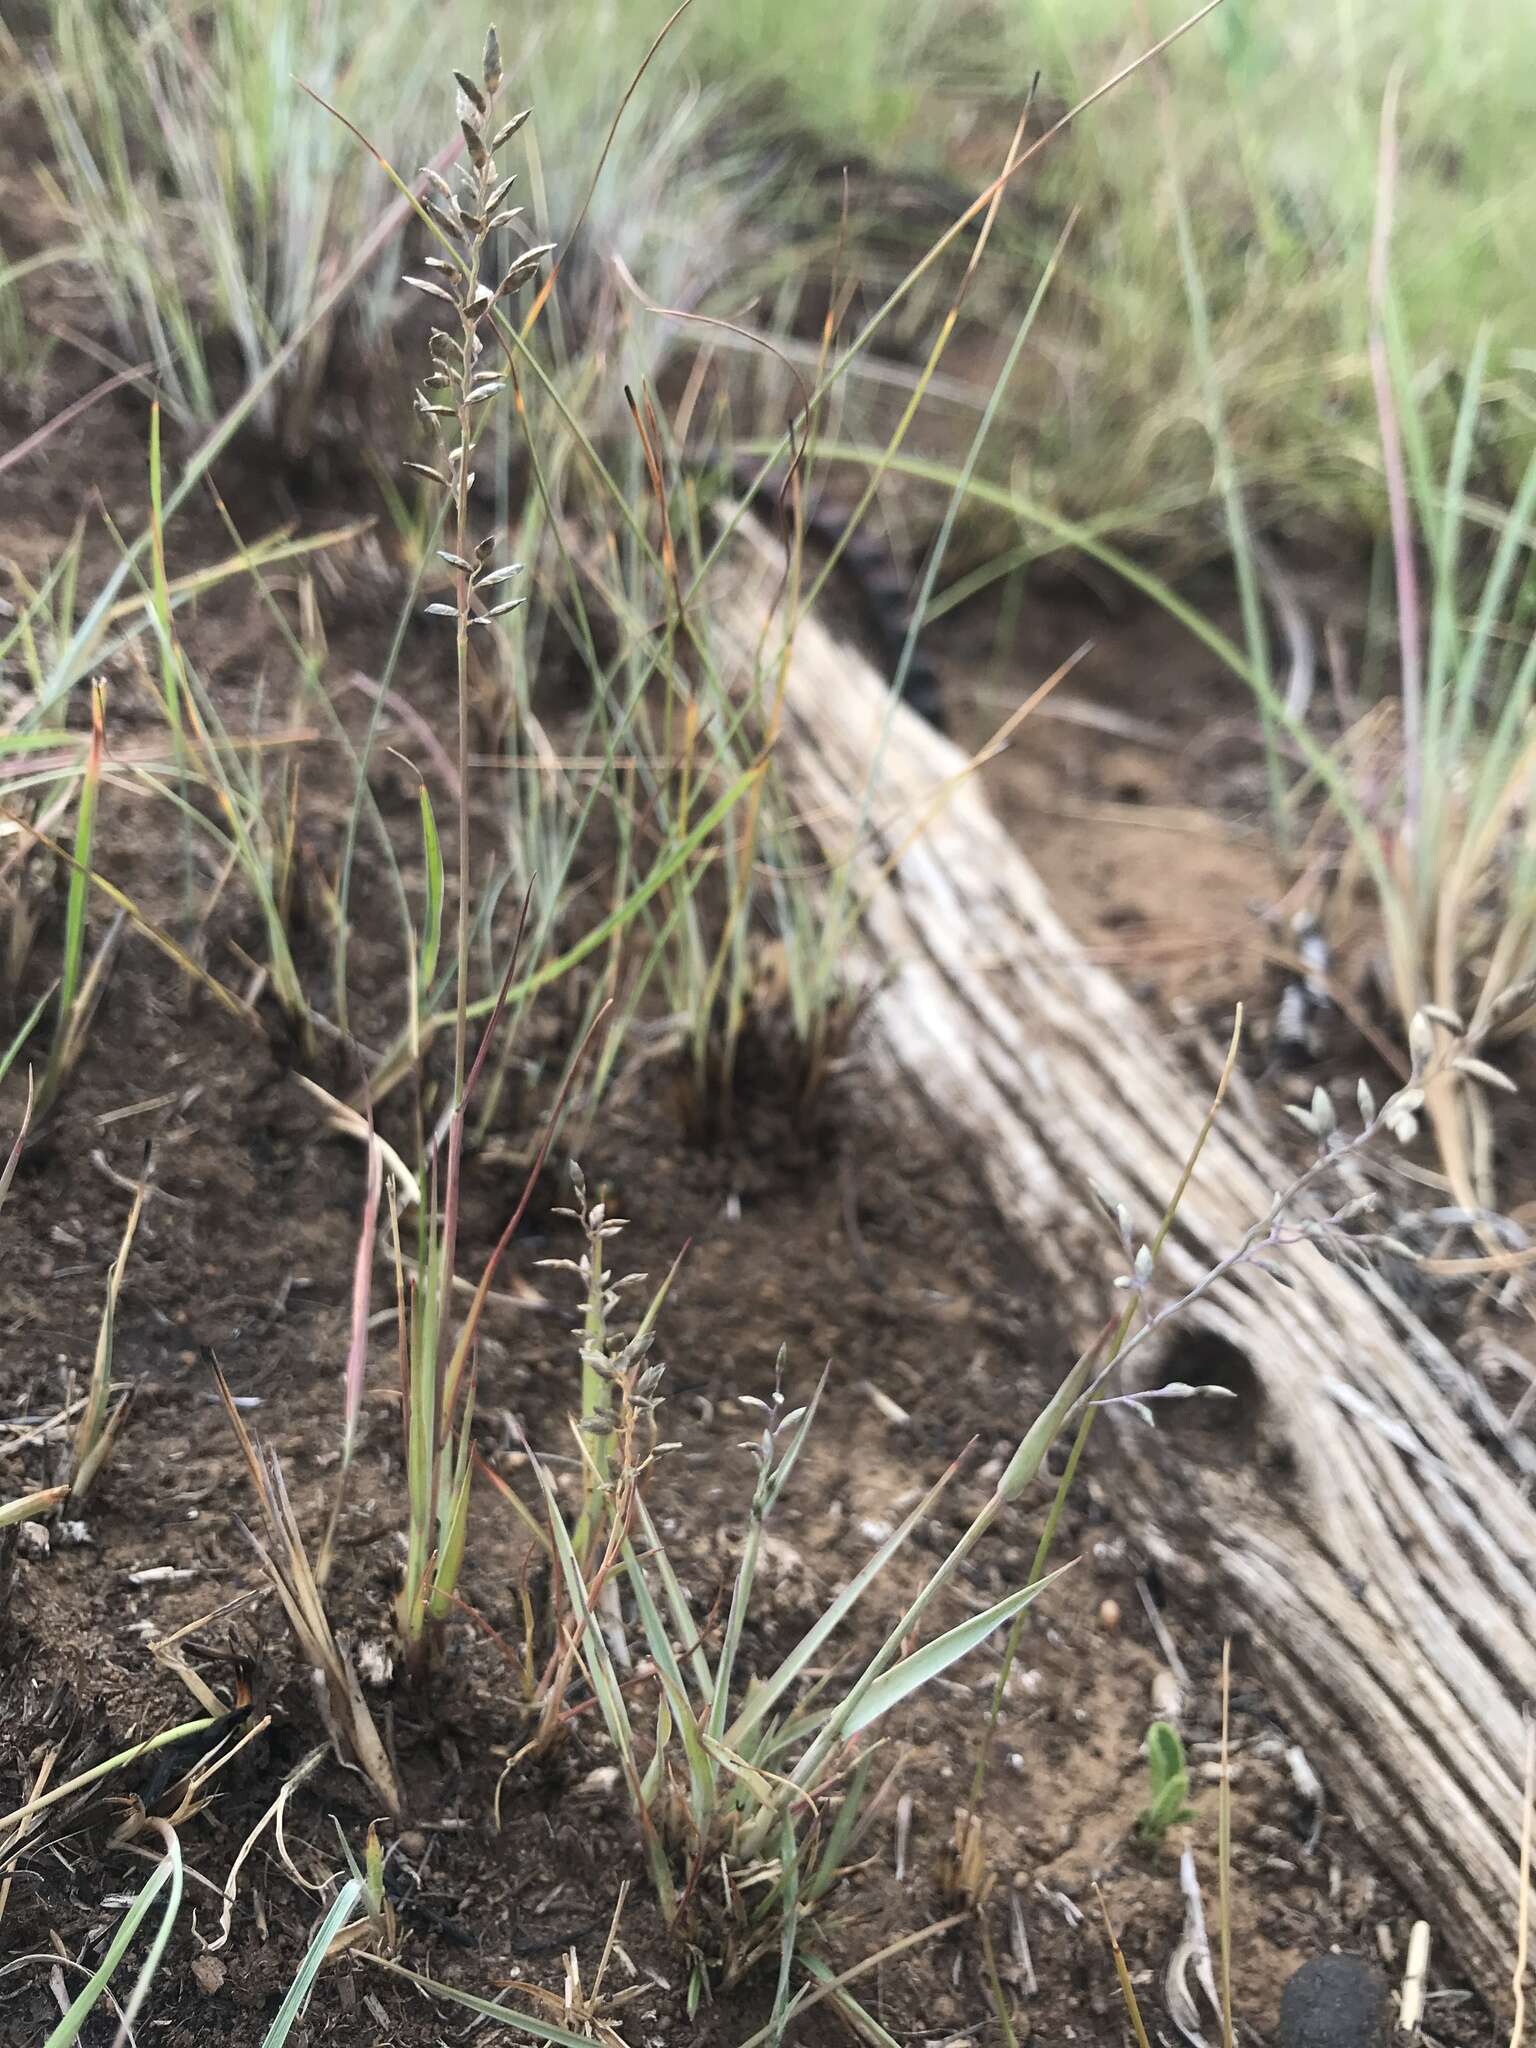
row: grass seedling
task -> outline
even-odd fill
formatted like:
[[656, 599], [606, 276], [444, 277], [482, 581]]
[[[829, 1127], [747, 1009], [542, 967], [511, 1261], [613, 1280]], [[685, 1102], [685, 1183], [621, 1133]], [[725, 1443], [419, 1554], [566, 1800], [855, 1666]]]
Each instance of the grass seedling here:
[[391, 1198], [391, 1232], [395, 1257], [407, 1498], [406, 1566], [396, 1604], [397, 1627], [412, 1673], [420, 1678], [433, 1661], [442, 1626], [453, 1608], [463, 1558], [473, 1471], [474, 1355], [480, 1319], [502, 1259], [532, 1199], [569, 1090], [601, 1017], [601, 1011], [574, 1055], [539, 1142], [519, 1200], [483, 1268], [468, 1309], [450, 1348], [452, 1248], [465, 1115], [493, 1042], [516, 967], [523, 928], [520, 924], [512, 959], [449, 1126], [447, 1181], [441, 1214], [433, 1193], [419, 1236], [421, 1253], [407, 1289], [397, 1215]]
[[1188, 1803], [1189, 1777], [1182, 1742], [1175, 1727], [1160, 1720], [1149, 1727], [1144, 1743], [1149, 1789], [1148, 1801], [1136, 1821], [1137, 1834], [1154, 1847], [1162, 1843], [1170, 1828], [1193, 1817]]
[[[1532, 458], [1508, 509], [1489, 513], [1473, 496], [1469, 478], [1485, 386], [1488, 339], [1480, 337], [1462, 392], [1449, 466], [1442, 481], [1432, 470], [1423, 403], [1417, 394], [1387, 266], [1396, 173], [1395, 94], [1383, 106], [1376, 248], [1372, 265], [1372, 360], [1391, 527], [1400, 664], [1401, 780], [1389, 810], [1370, 819], [1382, 852], [1367, 866], [1386, 870], [1380, 901], [1393, 992], [1405, 1029], [1427, 1009], [1436, 1045], [1466, 1042], [1427, 1091], [1426, 1109], [1454, 1198], [1462, 1207], [1490, 1212], [1497, 1207], [1488, 1089], [1514, 1085], [1479, 1055], [1485, 1045], [1517, 1037], [1536, 1020], [1536, 843], [1530, 801], [1536, 770], [1531, 714], [1536, 698], [1536, 640], [1528, 626], [1536, 560], [1530, 537], [1536, 505], [1536, 457]], [[1474, 527], [1488, 520], [1495, 538], [1478, 581], [1484, 554]], [[1427, 618], [1420, 585], [1420, 556], [1429, 565]]]
[[[473, 1079], [468, 1064], [473, 863], [469, 807], [470, 635], [517, 609], [522, 600], [500, 594], [522, 565], [496, 563], [496, 536], [471, 540], [470, 501], [473, 456], [492, 403], [506, 382], [483, 367], [485, 324], [496, 303], [533, 278], [547, 250], [524, 251], [492, 288], [482, 277], [494, 237], [518, 216], [505, 205], [516, 178], [499, 174], [495, 156], [518, 132], [528, 115], [501, 120], [496, 103], [503, 76], [499, 41], [491, 28], [482, 55], [480, 82], [456, 72], [461, 131], [469, 163], [459, 168], [460, 190], [434, 171], [428, 174], [436, 194], [421, 205], [451, 255], [426, 259], [432, 275], [406, 280], [430, 300], [448, 306], [450, 324], [432, 329], [429, 372], [418, 395], [418, 410], [440, 446], [439, 464], [410, 462], [449, 503], [449, 547], [438, 550], [454, 577], [453, 602], [429, 604], [426, 614], [454, 621], [457, 716], [456, 788], [458, 875], [453, 1077], [441, 1226], [434, 1209], [407, 1318], [402, 1282], [400, 1326], [410, 1508], [406, 1573], [398, 1607], [400, 1631], [414, 1669], [423, 1670], [436, 1629], [447, 1615], [462, 1558], [471, 1477], [472, 1390], [459, 1402], [478, 1315], [472, 1310], [451, 1360], [447, 1353], [467, 1102]], [[434, 867], [421, 954], [435, 960], [441, 928], [441, 862]], [[422, 808], [430, 858], [437, 844], [430, 803]], [[413, 1044], [420, 1048], [420, 995], [415, 996], [410, 1028]], [[478, 1072], [501, 1010], [498, 998], [475, 1067]]]

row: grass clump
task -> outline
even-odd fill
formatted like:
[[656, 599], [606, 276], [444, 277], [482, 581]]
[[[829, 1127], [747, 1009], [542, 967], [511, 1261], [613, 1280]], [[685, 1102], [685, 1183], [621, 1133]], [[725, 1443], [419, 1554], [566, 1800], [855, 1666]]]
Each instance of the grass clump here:
[[372, 278], [353, 302], [353, 318], [365, 342], [380, 339], [392, 298], [367, 169], [320, 107], [293, 89], [296, 74], [335, 94], [389, 110], [406, 148], [434, 65], [432, 41], [405, 9], [382, 20], [348, 0], [246, 0], [208, 12], [179, 0], [132, 10], [72, 0], [55, 8], [38, 94], [51, 134], [65, 214], [75, 225], [123, 347], [133, 356], [148, 342], [165, 399], [182, 424], [207, 427], [219, 416], [222, 344], [232, 340], [245, 384], [257, 380], [290, 342], [302, 345], [283, 382], [258, 408], [292, 446], [300, 445], [334, 330], [332, 317], [312, 320], [337, 254], [373, 242]]
[[[574, 1432], [583, 1476], [579, 1509], [573, 1518], [544, 1463], [538, 1465], [558, 1639], [548, 1697], [562, 1703], [573, 1669], [589, 1684], [617, 1758], [662, 1918], [690, 1955], [690, 2011], [715, 1986], [733, 1984], [765, 1956], [779, 1958], [772, 2030], [777, 2035], [811, 1987], [793, 1990], [796, 1957], [819, 1953], [814, 1930], [880, 1806], [873, 1731], [884, 1718], [1024, 1611], [1060, 1574], [1046, 1573], [951, 1628], [922, 1640], [927, 1615], [989, 1527], [1030, 1482], [1071, 1405], [1054, 1402], [1018, 1449], [991, 1497], [909, 1601], [874, 1654], [836, 1677], [822, 1671], [826, 1647], [934, 1508], [956, 1470], [946, 1472], [875, 1549], [787, 1655], [764, 1671], [743, 1670], [743, 1645], [770, 1520], [803, 1452], [826, 1382], [799, 1408], [787, 1404], [779, 1375], [769, 1400], [741, 1399], [760, 1419], [747, 1451], [755, 1474], [725, 1617], [715, 1644], [701, 1625], [645, 1498], [656, 1462], [671, 1448], [659, 1438], [662, 1367], [651, 1358], [662, 1287], [629, 1337], [611, 1326], [621, 1289], [603, 1280], [602, 1251], [621, 1225], [597, 1202], [579, 1212], [588, 1247], [579, 1268], [587, 1292], [581, 1359], [591, 1397]], [[618, 1623], [624, 1605], [632, 1611], [653, 1682], [648, 1706], [628, 1675], [636, 1668]]]

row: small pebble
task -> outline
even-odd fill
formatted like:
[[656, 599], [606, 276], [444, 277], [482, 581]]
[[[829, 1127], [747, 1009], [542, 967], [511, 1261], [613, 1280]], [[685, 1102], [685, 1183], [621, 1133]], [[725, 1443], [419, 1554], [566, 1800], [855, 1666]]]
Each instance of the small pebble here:
[[33, 1561], [39, 1561], [48, 1557], [50, 1553], [50, 1535], [46, 1524], [34, 1521], [22, 1522], [17, 1532], [16, 1547], [18, 1556]]
[[1383, 2048], [1387, 2035], [1388, 2002], [1386, 1982], [1380, 1971], [1358, 1957], [1328, 1954], [1312, 1958], [1292, 1974], [1282, 1992], [1277, 2042], [1280, 2048]]
[[205, 1953], [194, 1958], [191, 1964], [191, 1974], [201, 1990], [207, 1995], [214, 1995], [223, 1987], [227, 1973], [227, 1967], [220, 1958], [213, 1954]]
[[1098, 1625], [1106, 1633], [1113, 1633], [1118, 1630], [1121, 1619], [1121, 1610], [1117, 1601], [1111, 1598], [1106, 1598], [1101, 1603], [1098, 1610]]

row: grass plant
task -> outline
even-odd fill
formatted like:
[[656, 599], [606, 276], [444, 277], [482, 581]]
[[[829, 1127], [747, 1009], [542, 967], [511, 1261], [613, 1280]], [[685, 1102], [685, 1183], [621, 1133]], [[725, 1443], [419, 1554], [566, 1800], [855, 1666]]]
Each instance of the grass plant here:
[[[584, 1414], [574, 1434], [586, 1475], [584, 1503], [571, 1522], [547, 1468], [538, 1466], [547, 1536], [555, 1560], [564, 1644], [552, 1690], [562, 1700], [573, 1657], [590, 1685], [619, 1763], [662, 1916], [691, 1954], [690, 2005], [717, 1982], [732, 1983], [766, 1955], [780, 1958], [773, 2026], [780, 2029], [790, 2014], [795, 1956], [879, 1807], [871, 1782], [878, 1746], [865, 1738], [878, 1722], [1021, 1613], [1059, 1574], [1051, 1573], [916, 1646], [929, 1610], [1000, 1513], [1027, 1488], [1072, 1404], [1055, 1401], [1022, 1442], [988, 1502], [911, 1600], [874, 1655], [831, 1681], [813, 1678], [829, 1642], [940, 1499], [954, 1468], [928, 1489], [775, 1668], [746, 1675], [739, 1662], [767, 1525], [803, 1451], [822, 1393], [791, 1409], [778, 1388], [769, 1402], [742, 1399], [762, 1416], [749, 1452], [757, 1470], [725, 1619], [713, 1654], [644, 1498], [654, 1463], [668, 1448], [658, 1437], [662, 1368], [650, 1357], [664, 1285], [628, 1338], [611, 1326], [619, 1294], [604, 1278], [599, 1256], [621, 1226], [599, 1203], [584, 1209]], [[612, 1639], [611, 1585], [631, 1604], [655, 1681], [655, 1703], [642, 1714]], [[596, 1545], [580, 1550], [597, 1502]]]
[[[1066, 1568], [1049, 1569], [1106, 1377], [1173, 1316], [1291, 1228], [1362, 1249], [1349, 1213], [1296, 1223], [1299, 1200], [1380, 1129], [1410, 1140], [1424, 1114], [1465, 1206], [1492, 1207], [1489, 1054], [1536, 1016], [1536, 846], [1530, 841], [1534, 462], [1493, 497], [1508, 451], [1481, 431], [1491, 386], [1501, 388], [1494, 336], [1478, 337], [1448, 425], [1409, 360], [1413, 285], [1400, 296], [1385, 260], [1391, 202], [1421, 201], [1423, 165], [1399, 192], [1389, 122], [1376, 201], [1377, 263], [1359, 347], [1376, 407], [1364, 492], [1384, 486], [1401, 660], [1397, 699], [1342, 738], [1318, 733], [1277, 690], [1262, 605], [1252, 492], [1306, 493], [1265, 437], [1297, 402], [1295, 365], [1251, 386], [1233, 373], [1298, 254], [1335, 232], [1348, 244], [1352, 197], [1239, 152], [1225, 171], [1257, 225], [1253, 289], [1239, 293], [1186, 196], [1210, 165], [1204, 135], [1180, 135], [1173, 179], [1133, 188], [1106, 144], [1083, 213], [1124, 215], [1097, 237], [1053, 227], [956, 462], [915, 451], [915, 425], [1022, 168], [1074, 117], [992, 152], [1002, 169], [848, 340], [829, 310], [815, 350], [710, 314], [732, 341], [794, 365], [783, 429], [753, 438], [789, 508], [783, 635], [761, 648], [745, 682], [712, 628], [709, 580], [727, 558], [733, 522], [700, 507], [688, 475], [691, 430], [718, 362], [707, 347], [670, 419], [657, 305], [697, 315], [717, 283], [695, 259], [704, 217], [734, 229], [752, 173], [738, 159], [712, 181], [697, 167], [740, 102], [708, 72], [705, 84], [621, 131], [628, 97], [594, 176], [572, 171], [593, 77], [560, 103], [539, 141], [505, 102], [501, 45], [456, 79], [458, 132], [417, 187], [389, 166], [431, 146], [417, 102], [451, 14], [361, 35], [354, 0], [233, 0], [215, 19], [168, 0], [148, 8], [141, 42], [102, 0], [56, 8], [41, 92], [80, 248], [127, 347], [148, 340], [167, 412], [204, 432], [173, 482], [151, 411], [149, 519], [87, 605], [78, 533], [0, 636], [9, 667], [0, 759], [28, 858], [51, 852], [66, 880], [56, 979], [0, 1056], [0, 1079], [50, 1020], [47, 1062], [0, 1175], [1, 1204], [33, 1118], [52, 1110], [79, 1057], [116, 933], [146, 928], [186, 973], [198, 971], [96, 868], [102, 790], [131, 786], [210, 839], [258, 907], [264, 975], [303, 1058], [319, 1024], [346, 1040], [348, 890], [365, 818], [394, 867], [403, 914], [397, 1034], [341, 1123], [367, 1144], [330, 1519], [313, 1559], [277, 1461], [218, 1384], [258, 1504], [254, 1543], [339, 1751], [396, 1821], [408, 1795], [325, 1604], [362, 1431], [375, 1258], [383, 1219], [396, 1283], [404, 1566], [394, 1612], [406, 1666], [426, 1681], [455, 1610], [469, 1541], [477, 1342], [499, 1263], [529, 1207], [563, 1117], [622, 1070], [624, 1034], [650, 1006], [687, 1055], [702, 1120], [727, 1114], [767, 950], [776, 946], [804, 1080], [837, 1052], [850, 996], [840, 970], [861, 908], [834, 876], [830, 914], [776, 767], [795, 624], [832, 565], [804, 563], [804, 491], [834, 464], [862, 475], [858, 517], [896, 477], [943, 496], [903, 673], [973, 506], [1010, 528], [1011, 558], [1077, 549], [1181, 616], [1251, 690], [1271, 739], [1276, 817], [1293, 827], [1299, 857], [1367, 877], [1410, 1050], [1406, 1085], [1345, 1139], [1325, 1094], [1298, 1118], [1319, 1146], [1316, 1162], [1180, 1301], [1152, 1307], [1155, 1266], [1230, 1074], [1156, 1232], [1142, 1245], [1112, 1204], [1124, 1302], [1021, 1436], [981, 1506], [855, 1657], [836, 1643], [937, 1508], [956, 1467], [907, 1508], [787, 1653], [757, 1669], [750, 1654], [770, 1523], [795, 1475], [826, 1380], [791, 1408], [777, 1379], [757, 1411], [723, 1618], [688, 1584], [653, 1509], [664, 1370], [653, 1353], [672, 1273], [630, 1326], [613, 1267], [621, 1220], [576, 1177], [578, 1368], [571, 1375], [575, 1486], [534, 1459], [535, 1500], [515, 1501], [548, 1572], [544, 1614], [525, 1603], [527, 1737], [509, 1768], [568, 1733], [584, 1688], [616, 1760], [661, 1919], [685, 1956], [690, 2009], [765, 1964], [775, 1975], [767, 2026], [775, 2045], [805, 2009], [830, 1998], [865, 2040], [890, 2043], [828, 1956], [839, 1893], [882, 1809], [885, 1719], [1009, 1630], [983, 1745], [994, 1731], [1022, 1621]], [[369, 809], [375, 743], [394, 694], [405, 619], [377, 684], [336, 889], [335, 1019], [317, 1018], [289, 937], [301, 792], [295, 757], [227, 720], [184, 626], [209, 578], [261, 573], [317, 542], [246, 546], [178, 585], [169, 573], [171, 522], [253, 415], [302, 440], [343, 314], [381, 337], [392, 316], [369, 273], [403, 228], [430, 250], [408, 280], [436, 322], [417, 407], [416, 495], [390, 499], [412, 577], [410, 605], [453, 633], [453, 757], [421, 783], [419, 879]], [[1239, 568], [1239, 647], [1109, 537], [1116, 514], [1072, 516], [1077, 476], [1056, 450], [1052, 487], [987, 473], [1045, 342], [1046, 291], [1065, 281], [1069, 327], [1087, 297], [1097, 374], [1172, 288], [1193, 322], [1201, 461]], [[404, 1968], [373, 1830], [333, 1894], [264, 2039], [285, 2048], [320, 1972], [344, 1954], [457, 2003], [482, 2019], [555, 2043], [619, 2041], [599, 1971], [514, 2012]], [[460, 1214], [467, 1154], [490, 1123], [520, 1011], [567, 976], [579, 1019], [520, 1198], [459, 1317]], [[858, 115], [895, 145], [912, 121], [919, 59], [944, 46], [938, 10], [857, 0], [838, 32], [862, 52]], [[0, 1505], [0, 1527], [45, 1516], [98, 1478], [122, 1425], [112, 1396], [117, 1302], [149, 1186], [141, 1179], [109, 1282], [66, 1482]], [[865, 439], [849, 395], [882, 328], [976, 229], [895, 426]], [[146, 2003], [182, 1897], [180, 1847], [162, 1821], [163, 1853], [47, 2047], [70, 2048], [162, 1899], [163, 1911], [120, 2017], [125, 2036]], [[690, 45], [773, 101], [792, 63], [824, 46], [826, 11], [744, 5]], [[943, 1627], [939, 1606], [1069, 1441], [1027, 1581]], [[113, 761], [93, 680], [88, 734], [72, 695], [107, 662], [137, 676], [161, 723], [152, 757]], [[1232, 104], [1267, 104], [1296, 23], [1270, 36], [1239, 0], [1214, 48]], [[1111, 502], [1146, 509], [1147, 482], [1188, 473], [1189, 417], [1163, 392]], [[504, 154], [519, 136], [541, 220], [592, 227], [623, 266], [554, 262], [535, 242]], [[0, 1824], [18, 1844], [39, 1816], [155, 1750], [217, 1727], [217, 1715], [132, 1747], [33, 1795]], [[1186, 1816], [1178, 1733], [1157, 1723], [1148, 1736], [1153, 1838]], [[534, 679], [574, 657], [586, 710], [557, 748], [538, 719]], [[323, 634], [301, 597], [292, 712], [327, 700]], [[974, 1912], [989, 1885], [978, 1814], [987, 1750], [978, 1761], [956, 1888]], [[1314, 355], [1338, 315], [1331, 276], [1287, 312], [1286, 339]], [[5, 874], [13, 987], [33, 950], [25, 861]], [[474, 733], [489, 728], [503, 830], [488, 834], [473, 803]], [[415, 1092], [415, 1173], [373, 1127], [396, 1088]], [[1166, 207], [1181, 260], [1145, 290], [1145, 250], [1127, 244]], [[1230, 1802], [1223, 1670], [1222, 1991], [1230, 2006]], [[1048, 10], [1066, 71], [1104, 31]], [[93, 957], [87, 910], [105, 890], [120, 914]], [[554, 30], [529, 53], [534, 76], [553, 79], [563, 45]], [[837, 86], [817, 70], [802, 118], [825, 121]], [[1325, 359], [1318, 376], [1353, 394], [1360, 363]], [[1370, 69], [1348, 8], [1350, 94]], [[233, 339], [243, 394], [231, 408], [219, 354]], [[1110, 1936], [1129, 2016], [1146, 2040], [1124, 1958]], [[0, 355], [17, 341], [0, 271]], [[988, 1942], [986, 1958], [1005, 2039], [1013, 2038]], [[503, 906], [522, 902], [506, 967]]]
[[[391, 33], [361, 35], [362, 12], [353, 5], [239, 4], [207, 20], [181, 0], [134, 15], [90, 1], [54, 11], [52, 47], [42, 67], [39, 97], [49, 125], [65, 211], [96, 255], [93, 267], [123, 346], [134, 353], [147, 340], [165, 398], [184, 425], [210, 426], [220, 411], [219, 343], [230, 337], [248, 385], [270, 370], [279, 353], [297, 342], [297, 353], [257, 407], [292, 442], [302, 437], [333, 332], [333, 316], [313, 317], [338, 249], [355, 248], [369, 233], [366, 169], [315, 105], [293, 90], [294, 74], [390, 108], [409, 136], [433, 62], [431, 41], [400, 16]], [[378, 247], [368, 285], [350, 301], [365, 338], [378, 339], [391, 287]]]
[[[1310, 0], [1278, 23], [1246, 0], [1230, 0], [1169, 62], [1186, 181], [1202, 193], [1194, 249], [1209, 288], [1210, 352], [1224, 391], [1235, 463], [1269, 508], [1374, 521], [1380, 481], [1355, 459], [1372, 419], [1367, 337], [1356, 285], [1371, 239], [1374, 113], [1393, 63], [1405, 49], [1401, 289], [1409, 325], [1455, 362], [1470, 360], [1484, 304], [1496, 307], [1494, 455], [1508, 487], [1530, 446], [1519, 387], [1532, 310], [1523, 250], [1536, 192], [1515, 137], [1534, 82], [1531, 53], [1496, 0], [1482, 0], [1451, 22], [1422, 0], [1385, 25], [1345, 0]], [[376, 138], [392, 161], [416, 161], [428, 144], [425, 86], [472, 30], [459, 8], [422, 27], [403, 12], [362, 22], [356, 0], [238, 0], [201, 39], [187, 0], [159, 0], [132, 24], [93, 0], [55, 8], [41, 89], [72, 235], [133, 353], [149, 342], [170, 406], [207, 425], [218, 415], [221, 333], [248, 378], [302, 332], [282, 403], [301, 433], [338, 309], [308, 327], [338, 252], [357, 248], [374, 230], [367, 166], [288, 81], [303, 76]], [[697, 249], [714, 251], [703, 288], [716, 312], [783, 283], [786, 255], [754, 238], [701, 234], [734, 177], [772, 178], [786, 208], [797, 202], [783, 165], [822, 145], [840, 161], [854, 148], [901, 172], [955, 171], [950, 152], [1009, 127], [1037, 71], [1047, 103], [1067, 101], [1173, 22], [1170, 6], [1051, 5], [1027, 22], [988, 8], [976, 37], [947, 34], [940, 9], [858, 0], [838, 17], [836, 64], [826, 62], [827, 20], [810, 5], [770, 9], [692, 10], [667, 39], [652, 104], [628, 119], [594, 198], [597, 236], [664, 305], [700, 304]], [[994, 436], [995, 482], [1015, 459], [1034, 494], [1071, 519], [1119, 506], [1125, 532], [1200, 534], [1190, 506], [1209, 502], [1203, 370], [1182, 344], [1182, 279], [1165, 255], [1175, 224], [1157, 95], [1128, 94], [1111, 133], [1090, 131], [1042, 175], [1043, 246], [1073, 206], [1085, 220], [1040, 346]], [[605, 0], [595, 18], [530, 21], [520, 57], [541, 106], [546, 152], [533, 166], [539, 210], [564, 232], [583, 199], [571, 171], [663, 15], [632, 0]], [[350, 316], [367, 347], [388, 333], [394, 270], [382, 239]], [[1440, 407], [1430, 422], [1443, 461], [1452, 423]], [[955, 120], [928, 118], [935, 99]]]

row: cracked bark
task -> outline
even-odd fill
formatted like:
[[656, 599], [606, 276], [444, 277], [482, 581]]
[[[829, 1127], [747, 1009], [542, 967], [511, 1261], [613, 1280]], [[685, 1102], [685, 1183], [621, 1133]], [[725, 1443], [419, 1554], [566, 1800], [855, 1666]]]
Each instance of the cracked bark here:
[[[1505, 2006], [1514, 1955], [1525, 1706], [1536, 1692], [1536, 1515], [1500, 1451], [1468, 1426], [1465, 1370], [1381, 1280], [1333, 1265], [1306, 1243], [1277, 1252], [1290, 1285], [1248, 1267], [1179, 1320], [1157, 1360], [1159, 1378], [1225, 1379], [1238, 1401], [1165, 1405], [1155, 1431], [1115, 1408], [1121, 1515], [1181, 1598], [1248, 1642], [1253, 1663], [1342, 1811], [1403, 1886], [1486, 1998]], [[1084, 1333], [1103, 1320], [1119, 1258], [1096, 1222], [1087, 1184], [1097, 1182], [1149, 1229], [1171, 1192], [1210, 1099], [1163, 1046], [1151, 1017], [1076, 943], [955, 747], [889, 701], [882, 677], [810, 617], [794, 635], [778, 772], [830, 858], [849, 858], [868, 907], [849, 950], [881, 987], [863, 1023], [862, 1057], [892, 1115], [925, 1115], [948, 1135]], [[1181, 1293], [1236, 1241], [1291, 1176], [1256, 1122], [1228, 1106], [1212, 1136], [1165, 1251], [1160, 1286]], [[759, 531], [748, 531], [718, 621], [740, 669], [774, 674], [782, 551]]]

